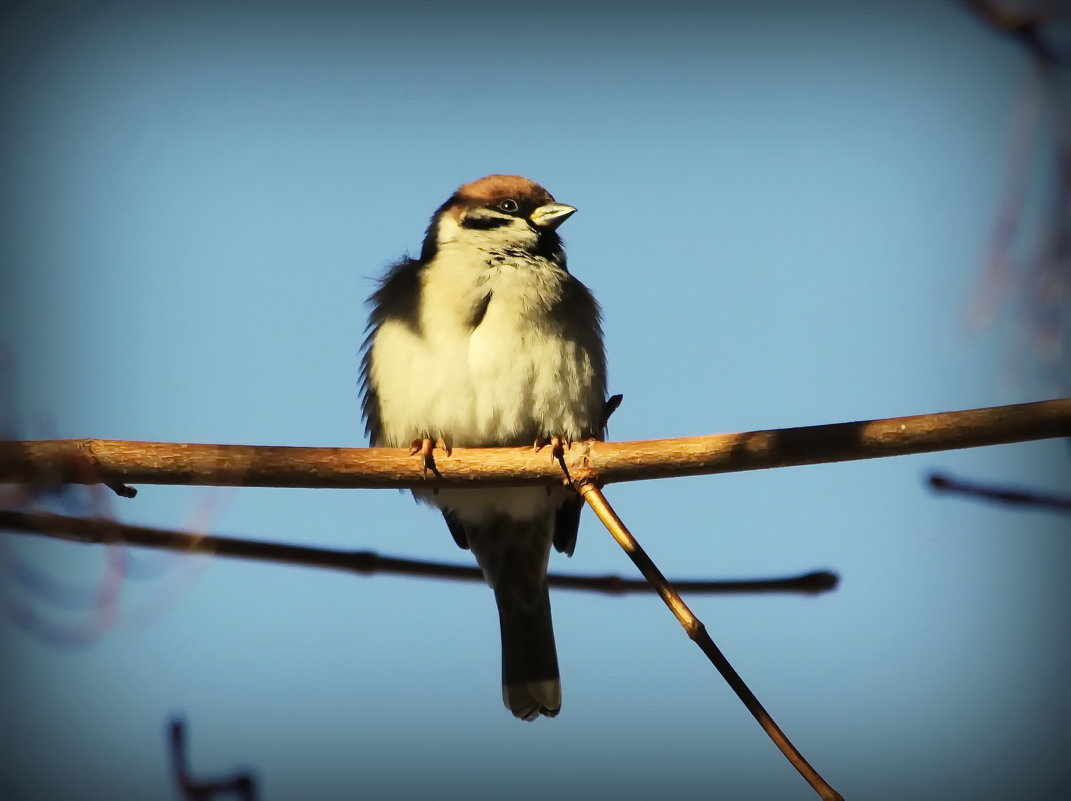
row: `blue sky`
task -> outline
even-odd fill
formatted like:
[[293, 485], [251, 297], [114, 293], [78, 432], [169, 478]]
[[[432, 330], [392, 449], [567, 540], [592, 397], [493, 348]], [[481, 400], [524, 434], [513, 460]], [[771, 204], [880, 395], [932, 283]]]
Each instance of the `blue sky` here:
[[[9, 7], [0, 92], [6, 115], [0, 225], [0, 338], [11, 357], [17, 431], [23, 436], [340, 446], [365, 445], [357, 397], [357, 357], [374, 279], [392, 259], [417, 250], [429, 216], [457, 185], [493, 171], [525, 174], [580, 211], [562, 228], [572, 268], [604, 305], [611, 391], [625, 394], [610, 437], [640, 439], [822, 423], [1039, 400], [1068, 392], [1039, 378], [1011, 313], [978, 331], [968, 325], [1002, 184], [1012, 111], [1031, 74], [1021, 54], [951, 2], [680, 4], [607, 8], [577, 4], [234, 3], [20, 3]], [[190, 718], [194, 768], [208, 775], [243, 765], [256, 770], [266, 799], [616, 797], [812, 797], [655, 597], [612, 598], [561, 591], [552, 596], [565, 699], [560, 718], [525, 726], [501, 709], [495, 604], [487, 587], [131, 552], [119, 620], [90, 645], [59, 645], [8, 618], [0, 622], [0, 713], [18, 735], [0, 741], [0, 788], [7, 799], [170, 799], [163, 726], [174, 711]], [[1067, 444], [1053, 441], [942, 454], [612, 486], [608, 497], [668, 576], [745, 577], [835, 569], [842, 588], [824, 597], [688, 598], [722, 648], [806, 756], [849, 799], [1057, 798], [1071, 791], [1062, 723], [1071, 713], [1066, 520], [932, 496], [922, 481], [933, 467], [980, 479], [1065, 491]], [[144, 487], [136, 499], [106, 501], [126, 521], [465, 563], [438, 516], [394, 492]], [[10, 579], [13, 562], [92, 588], [106, 570], [103, 550], [3, 535], [5, 606], [28, 601], [40, 616], [70, 625], [80, 618], [29, 597]], [[632, 566], [591, 516], [585, 517], [575, 558], [554, 558], [552, 569], [632, 575]]]

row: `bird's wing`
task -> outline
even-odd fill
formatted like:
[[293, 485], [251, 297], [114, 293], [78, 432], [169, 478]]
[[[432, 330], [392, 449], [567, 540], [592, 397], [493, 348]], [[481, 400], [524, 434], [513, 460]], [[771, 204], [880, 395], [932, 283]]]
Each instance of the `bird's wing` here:
[[387, 320], [401, 320], [414, 329], [419, 329], [420, 274], [424, 262], [406, 257], [392, 265], [380, 281], [377, 289], [368, 300], [372, 307], [365, 340], [362, 345], [360, 390], [363, 414], [370, 443], [374, 446], [379, 444], [382, 430], [378, 392], [371, 379], [372, 347], [381, 325]]
[[[564, 329], [569, 337], [586, 353], [591, 365], [591, 385], [589, 389], [588, 427], [582, 433], [582, 437], [602, 440], [605, 436], [606, 362], [601, 329], [601, 313], [598, 303], [588, 288], [571, 274], [565, 286], [563, 298], [557, 310]], [[553, 545], [559, 551], [571, 556], [575, 548], [583, 501], [580, 496], [569, 498], [557, 512], [555, 517]]]
[[464, 549], [469, 549], [469, 544], [464, 525], [453, 511], [446, 509], [442, 509], [442, 514], [452, 536], [458, 546]]

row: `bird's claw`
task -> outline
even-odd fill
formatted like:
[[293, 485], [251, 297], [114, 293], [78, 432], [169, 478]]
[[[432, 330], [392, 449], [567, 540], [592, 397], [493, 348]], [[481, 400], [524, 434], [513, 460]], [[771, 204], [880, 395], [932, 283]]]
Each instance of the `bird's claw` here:
[[[442, 477], [435, 464], [434, 451], [436, 444], [432, 439], [425, 437], [423, 438], [414, 439], [411, 445], [410, 455], [420, 455], [423, 462], [423, 466], [424, 478], [426, 478], [429, 470], [437, 477]], [[451, 449], [447, 446], [445, 442], [441, 442], [440, 445], [448, 457], [451, 453]]]
[[534, 443], [534, 449], [536, 452], [549, 445], [551, 448], [551, 461], [564, 461], [565, 449], [571, 447], [572, 442], [563, 436], [555, 434], [547, 438], [541, 437], [537, 437]]

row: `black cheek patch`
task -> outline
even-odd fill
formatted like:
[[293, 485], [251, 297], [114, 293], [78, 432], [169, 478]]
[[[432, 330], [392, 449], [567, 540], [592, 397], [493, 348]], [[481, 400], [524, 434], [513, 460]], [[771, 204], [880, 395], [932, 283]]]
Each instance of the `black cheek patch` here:
[[479, 230], [490, 230], [509, 225], [512, 221], [508, 218], [492, 217], [487, 217], [475, 215], [465, 215], [462, 219], [461, 226], [465, 228]]

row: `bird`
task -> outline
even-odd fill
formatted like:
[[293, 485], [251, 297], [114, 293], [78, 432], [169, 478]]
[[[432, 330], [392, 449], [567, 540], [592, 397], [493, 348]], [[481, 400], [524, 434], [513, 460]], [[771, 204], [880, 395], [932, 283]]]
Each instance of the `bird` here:
[[[569, 272], [558, 228], [578, 209], [556, 201], [544, 187], [520, 175], [492, 174], [462, 185], [433, 213], [417, 258], [407, 256], [389, 266], [369, 300], [371, 308], [361, 363], [362, 412], [372, 447], [411, 447], [428, 457], [434, 447], [553, 446], [560, 456], [561, 444], [605, 437], [606, 367], [600, 307], [591, 291]], [[500, 622], [503, 702], [522, 721], [556, 716], [561, 709], [561, 687], [547, 582], [550, 549], [573, 555], [583, 500], [566, 482], [556, 486], [415, 489], [414, 499], [439, 509], [456, 544], [472, 552], [495, 596]]]

